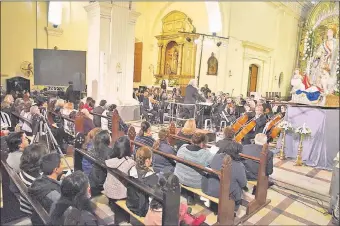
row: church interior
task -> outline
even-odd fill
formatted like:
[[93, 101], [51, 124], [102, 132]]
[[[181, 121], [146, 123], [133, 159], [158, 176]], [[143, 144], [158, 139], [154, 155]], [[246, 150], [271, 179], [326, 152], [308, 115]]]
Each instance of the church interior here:
[[339, 1], [309, 1], [295, 0], [291, 1], [27, 1], [0, 1], [1, 43], [0, 77], [1, 81], [1, 178], [0, 199], [1, 224], [6, 225], [256, 225], [339, 225], [339, 94], [340, 80], [339, 57]]

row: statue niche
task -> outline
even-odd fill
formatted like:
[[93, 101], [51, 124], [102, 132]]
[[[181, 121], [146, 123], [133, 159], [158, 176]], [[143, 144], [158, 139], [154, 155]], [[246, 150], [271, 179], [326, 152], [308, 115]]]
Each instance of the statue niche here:
[[[186, 86], [190, 79], [194, 78], [195, 73], [196, 51], [196, 45], [193, 41], [200, 36], [194, 33], [195, 29], [190, 18], [184, 13], [177, 11], [172, 11], [162, 18], [162, 30], [161, 34], [156, 36], [158, 43], [158, 50], [157, 71], [155, 75], [156, 83], [164, 79], [169, 81], [169, 83], [178, 85], [182, 87]], [[182, 32], [188, 32], [186, 33], [180, 33]]]
[[210, 58], [208, 60], [207, 65], [208, 63], [208, 68], [207, 75], [217, 75], [218, 69], [218, 61], [214, 55], [214, 54], [212, 51]]
[[174, 41], [170, 41], [172, 42], [169, 42], [166, 48], [165, 65], [165, 75], [177, 75], [178, 61], [178, 44]]

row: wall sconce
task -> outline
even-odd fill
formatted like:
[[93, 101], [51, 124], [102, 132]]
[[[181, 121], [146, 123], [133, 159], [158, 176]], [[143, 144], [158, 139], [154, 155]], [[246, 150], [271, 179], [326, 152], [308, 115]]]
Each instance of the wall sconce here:
[[122, 73], [121, 63], [120, 65], [119, 61], [116, 65], [116, 72], [118, 73]]
[[220, 47], [222, 43], [221, 41], [220, 41], [216, 43], [217, 47]]
[[191, 42], [191, 38], [190, 37], [186, 37], [186, 41], [189, 42]]
[[229, 71], [229, 77], [233, 76], [232, 75], [232, 73], [230, 69]]

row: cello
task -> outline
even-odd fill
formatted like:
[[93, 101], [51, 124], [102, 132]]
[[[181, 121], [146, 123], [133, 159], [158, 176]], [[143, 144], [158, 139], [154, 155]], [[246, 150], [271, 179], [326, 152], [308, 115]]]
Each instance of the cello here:
[[277, 114], [271, 118], [269, 122], [267, 124], [264, 130], [264, 133], [267, 133], [267, 131], [270, 131], [283, 117], [284, 116], [280, 113]]
[[240, 132], [235, 136], [235, 141], [239, 143], [241, 143], [242, 139], [253, 129], [255, 128], [256, 124], [255, 116], [248, 124], [244, 126]]
[[245, 114], [241, 116], [233, 123], [233, 125], [231, 126], [234, 132], [236, 133], [247, 123], [248, 119], [248, 115], [246, 114]]
[[283, 119], [279, 120], [276, 124], [269, 132], [269, 137], [273, 139], [274, 139], [280, 135], [281, 130], [282, 129], [278, 127], [280, 126], [278, 126]]

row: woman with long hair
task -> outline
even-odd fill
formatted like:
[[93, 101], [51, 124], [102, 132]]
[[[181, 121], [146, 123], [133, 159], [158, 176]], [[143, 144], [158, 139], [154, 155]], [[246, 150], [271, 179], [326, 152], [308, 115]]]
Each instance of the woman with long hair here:
[[[156, 173], [163, 172], [173, 172], [176, 164], [174, 161], [158, 154], [154, 154], [153, 161], [153, 168]], [[169, 131], [166, 129], [161, 129], [158, 134], [159, 139], [154, 143], [153, 148], [160, 151], [165, 153], [168, 154], [176, 155], [176, 153], [173, 148], [174, 147], [171, 147], [167, 139], [169, 138]]]
[[[97, 134], [102, 131], [100, 128], [94, 128], [88, 133], [85, 139], [85, 143], [83, 145], [83, 149], [84, 149], [90, 152], [93, 152], [94, 146], [94, 139]], [[82, 162], [82, 168], [85, 175], [89, 176], [90, 172], [91, 172], [93, 163], [88, 159], [85, 157], [83, 157]]]
[[[24, 183], [27, 187], [31, 186], [31, 185], [36, 178], [40, 176], [40, 166], [39, 162], [41, 157], [47, 154], [47, 150], [46, 146], [39, 144], [33, 144], [26, 147], [23, 152], [20, 159], [20, 170], [19, 176]], [[32, 213], [32, 208], [30, 204], [26, 198], [22, 196], [20, 196], [20, 210], [31, 215]]]
[[[107, 132], [109, 131], [100, 131], [95, 137], [94, 142], [94, 146], [93, 151], [96, 156], [96, 157], [102, 161], [109, 159], [111, 155], [112, 156], [113, 151], [109, 146], [111, 142], [111, 138], [109, 133]], [[94, 164], [91, 171], [89, 175], [89, 179], [91, 188], [91, 192], [93, 196], [95, 196], [100, 195], [103, 190], [103, 185], [106, 179], [107, 173], [106, 169], [104, 169], [100, 166]]]
[[95, 129], [95, 126], [93, 122], [93, 118], [92, 116], [86, 108], [85, 108], [81, 110], [81, 114], [82, 113], [84, 117], [83, 122], [84, 134], [87, 135], [89, 131], [90, 132], [94, 127]]
[[[210, 164], [210, 167], [215, 170], [221, 170], [224, 158], [227, 154], [231, 157], [232, 161], [231, 177], [230, 188], [230, 193], [229, 197], [235, 201], [235, 213], [241, 204], [242, 190], [248, 191], [247, 185], [247, 181], [245, 168], [243, 164], [239, 155], [242, 151], [243, 148], [241, 144], [234, 142], [230, 142], [228, 146], [223, 146], [213, 158]], [[202, 191], [206, 194], [218, 198], [219, 196], [220, 182], [219, 178], [215, 175], [210, 174], [202, 178]]]
[[[150, 123], [146, 121], [144, 121], [141, 123], [141, 127], [140, 130], [135, 138], [135, 142], [141, 143], [147, 146], [152, 147], [155, 141], [153, 137], [152, 139], [151, 127]], [[135, 146], [134, 153], [133, 153], [135, 156], [137, 149], [140, 147], [136, 145]]]
[[[129, 177], [130, 176], [137, 179], [143, 183], [151, 187], [158, 183], [158, 176], [156, 175], [151, 167], [152, 161], [152, 152], [149, 147], [143, 146], [138, 149], [136, 153], [136, 165], [130, 169]], [[149, 197], [143, 192], [133, 186], [128, 184], [127, 189], [127, 206], [130, 210], [138, 216], [145, 217], [147, 212], [149, 208]]]
[[[113, 152], [109, 159], [104, 162], [109, 168], [116, 169], [126, 174], [127, 174], [134, 165], [135, 167], [135, 161], [131, 158], [130, 142], [128, 137], [125, 136], [118, 138], [114, 145]], [[108, 174], [105, 181], [104, 186], [104, 193], [109, 199], [109, 205], [115, 213], [115, 206], [114, 202], [117, 200], [123, 199], [127, 197], [127, 191], [126, 184], [124, 184], [115, 176], [111, 174]]]
[[90, 191], [89, 182], [85, 174], [81, 171], [77, 171], [72, 174], [64, 178], [61, 184], [61, 197], [57, 202], [52, 205], [50, 213], [51, 219], [51, 225], [57, 225], [55, 226], [64, 225], [98, 225], [98, 221], [95, 215], [89, 198], [90, 196]]
[[[30, 102], [26, 102], [24, 105], [24, 109], [23, 110], [19, 115], [28, 120], [31, 120], [32, 118], [32, 116], [30, 112], [31, 104]], [[26, 134], [28, 136], [32, 136], [32, 129], [30, 125], [25, 121], [21, 120], [20, 123], [22, 129]]]

